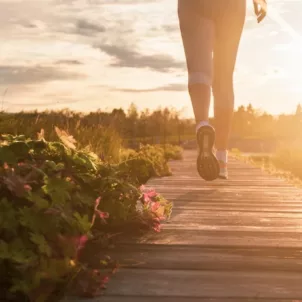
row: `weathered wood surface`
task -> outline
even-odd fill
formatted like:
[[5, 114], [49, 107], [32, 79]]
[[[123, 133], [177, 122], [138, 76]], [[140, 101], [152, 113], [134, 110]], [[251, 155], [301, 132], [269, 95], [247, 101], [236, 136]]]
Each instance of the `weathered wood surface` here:
[[112, 251], [112, 255], [121, 260], [124, 268], [110, 281], [105, 297], [97, 298], [96, 301], [113, 302], [189, 302], [202, 301], [225, 302], [271, 301], [284, 302], [302, 300], [302, 190], [293, 186], [282, 179], [270, 175], [246, 163], [230, 159], [230, 180], [207, 183], [198, 177], [195, 166], [196, 158], [196, 151], [186, 151], [183, 161], [172, 162], [173, 177], [151, 180], [148, 184], [174, 203], [173, 215], [170, 222], [164, 225], [162, 234], [148, 234], [138, 242], [124, 241], [117, 249]]

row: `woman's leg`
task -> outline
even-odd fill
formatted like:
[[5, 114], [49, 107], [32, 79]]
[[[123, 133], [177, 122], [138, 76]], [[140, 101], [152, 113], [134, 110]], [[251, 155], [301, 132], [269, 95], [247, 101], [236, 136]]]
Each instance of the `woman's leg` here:
[[178, 12], [180, 28], [185, 52], [188, 71], [188, 88], [194, 112], [196, 123], [204, 122], [208, 121], [210, 101], [211, 97], [211, 89], [213, 74], [213, 53], [215, 34], [215, 29], [214, 22], [209, 18], [203, 17], [200, 11], [200, 1], [196, 0], [178, 0]]
[[188, 81], [189, 91], [194, 111], [197, 127], [196, 126], [197, 141], [199, 148], [199, 152], [197, 160], [197, 169], [201, 177], [207, 181], [211, 181], [217, 178], [219, 174], [219, 164], [213, 152], [213, 146], [215, 142], [215, 131], [208, 123], [210, 99], [211, 99], [211, 90], [213, 75], [213, 50], [215, 39], [215, 24], [211, 16], [211, 0], [179, 0], [179, 13], [180, 27], [182, 35], [188, 70]]
[[214, 79], [213, 83], [214, 105], [215, 117], [216, 139], [216, 149], [226, 152], [228, 148], [228, 142], [230, 133], [234, 108], [234, 99], [233, 76], [240, 40], [244, 24], [246, 11], [246, 4], [244, 0], [228, 0], [226, 5], [220, 10], [216, 16], [216, 37], [214, 51]]

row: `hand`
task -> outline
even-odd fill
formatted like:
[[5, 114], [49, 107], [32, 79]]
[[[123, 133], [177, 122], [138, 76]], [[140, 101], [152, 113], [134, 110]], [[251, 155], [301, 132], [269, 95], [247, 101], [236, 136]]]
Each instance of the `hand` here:
[[259, 24], [266, 16], [267, 14], [267, 4], [266, 0], [253, 0], [254, 4], [254, 10], [257, 17], [257, 20]]

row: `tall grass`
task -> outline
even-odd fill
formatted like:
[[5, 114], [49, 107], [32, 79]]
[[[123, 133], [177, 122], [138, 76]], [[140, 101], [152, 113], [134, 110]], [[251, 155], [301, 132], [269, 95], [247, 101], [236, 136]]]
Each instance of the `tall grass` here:
[[101, 158], [111, 162], [115, 162], [119, 161], [120, 151], [122, 147], [122, 140], [115, 130], [112, 128], [107, 128], [97, 124], [92, 126], [82, 125], [81, 118], [77, 119], [73, 119], [69, 114], [63, 115], [48, 114], [39, 115], [33, 114], [33, 116], [19, 114], [4, 114], [0, 116], [0, 134], [24, 135], [30, 138], [35, 138], [37, 133], [44, 129], [45, 133], [45, 137], [49, 142], [58, 139], [54, 128], [55, 126], [66, 131], [76, 139], [78, 148], [82, 149], [84, 148], [95, 153]]
[[252, 163], [261, 168], [273, 174], [278, 176], [295, 182], [301, 184], [302, 176], [302, 148], [297, 148], [293, 146], [287, 146], [286, 148], [282, 148], [278, 149], [275, 153], [271, 154], [264, 154], [246, 155], [240, 152], [232, 152], [233, 156], [241, 160], [245, 160]]
[[302, 180], [302, 148], [300, 149], [291, 149], [287, 148], [289, 149], [281, 149], [273, 156], [271, 160], [273, 164], [276, 168], [281, 169], [285, 171], [291, 172], [292, 175]]

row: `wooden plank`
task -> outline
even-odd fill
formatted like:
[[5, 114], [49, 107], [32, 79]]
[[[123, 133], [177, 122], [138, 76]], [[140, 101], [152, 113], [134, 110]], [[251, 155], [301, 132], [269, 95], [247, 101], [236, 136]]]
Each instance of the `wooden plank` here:
[[[202, 270], [225, 271], [253, 271], [302, 272], [302, 251], [299, 249], [292, 249], [246, 248], [202, 248], [194, 246], [160, 245], [155, 246], [151, 245], [119, 245], [114, 249], [105, 252], [110, 254], [112, 259], [117, 259], [122, 267], [141, 269], [151, 269], [155, 270], [159, 269], [172, 270]], [[103, 259], [104, 251], [97, 253], [94, 262], [89, 263], [95, 266], [99, 267], [99, 259]]]
[[218, 231], [227, 233], [232, 232], [237, 232], [244, 233], [248, 234], [252, 232], [274, 233], [278, 234], [282, 233], [286, 234], [287, 233], [295, 233], [301, 235], [302, 231], [295, 226], [283, 226], [285, 227], [277, 226], [266, 226], [236, 225], [221, 225], [197, 223], [193, 223], [191, 222], [178, 223], [180, 222], [166, 224], [162, 226], [162, 230], [164, 231], [168, 230], [176, 232], [179, 230], [188, 231], [194, 231], [198, 232], [205, 231]]
[[[238, 177], [238, 179], [229, 179], [228, 181], [224, 181], [224, 186], [246, 185], [249, 186], [260, 185], [260, 186], [264, 184], [268, 186], [277, 186], [283, 187], [292, 188], [292, 185], [287, 182], [283, 180], [276, 179], [269, 177], [265, 179], [261, 178], [255, 178], [257, 177], [243, 179]], [[169, 185], [174, 184], [172, 185], [176, 185], [178, 184], [187, 186], [188, 185], [192, 186], [199, 185], [202, 181], [203, 183], [202, 179], [190, 177], [185, 179], [174, 177], [176, 178], [166, 178], [153, 180], [150, 184], [160, 186]], [[221, 186], [222, 182], [223, 181], [218, 181], [211, 183], [210, 186]]]
[[[151, 233], [138, 240], [137, 243], [160, 244], [191, 245], [229, 247], [273, 247], [277, 248], [282, 247], [302, 248], [302, 233], [297, 233], [296, 231], [288, 232], [268, 232], [264, 230], [245, 231], [244, 229], [239, 231], [221, 230], [186, 230], [180, 229], [174, 230], [167, 229], [163, 232], [158, 234]], [[125, 239], [122, 243], [127, 243], [131, 242], [136, 243], [136, 241], [129, 241], [129, 239]]]
[[177, 192], [178, 194], [191, 193], [195, 193], [210, 192], [218, 194], [223, 195], [222, 193], [243, 194], [248, 195], [246, 194], [251, 194], [261, 196], [280, 196], [284, 194], [287, 196], [292, 196], [301, 197], [301, 190], [297, 188], [276, 188], [276, 190], [266, 186], [261, 187], [257, 186], [252, 187], [250, 186], [242, 187], [244, 186], [236, 186], [232, 187], [228, 186], [219, 186], [215, 187], [207, 186], [196, 186], [192, 187], [186, 186], [188, 187], [175, 186], [170, 185], [169, 187], [165, 186], [161, 187], [156, 185], [156, 189], [159, 193], [164, 194], [171, 193], [175, 194]]
[[277, 202], [298, 202], [302, 205], [302, 200], [301, 195], [293, 192], [283, 192], [283, 193], [278, 190], [274, 192], [265, 192], [249, 191], [233, 190], [235, 191], [224, 189], [226, 190], [217, 190], [207, 191], [200, 189], [201, 190], [183, 191], [179, 191], [175, 190], [171, 191], [163, 190], [160, 191], [155, 188], [158, 193], [163, 196], [167, 199], [171, 199], [175, 201], [181, 201], [194, 202], [199, 201], [200, 203], [204, 202], [234, 202], [238, 203], [253, 202], [261, 202], [266, 203]]
[[175, 194], [176, 195], [169, 194], [169, 200], [174, 202], [175, 205], [181, 204], [200, 205], [231, 205], [246, 205], [257, 206], [261, 205], [265, 206], [269, 205], [284, 206], [297, 206], [302, 205], [302, 201], [294, 196], [289, 196], [287, 199], [283, 196], [278, 197], [272, 196], [265, 197], [261, 196], [260, 197], [251, 195], [247, 197], [242, 198], [241, 194], [236, 195], [228, 194], [224, 194], [220, 196], [208, 196], [205, 194], [188, 193], [183, 195]]
[[277, 272], [228, 272], [222, 271], [218, 272], [214, 271], [170, 270], [124, 269], [119, 272], [108, 286], [107, 295], [140, 296], [153, 296], [155, 300], [159, 296], [174, 297], [192, 297], [215, 298], [270, 298], [293, 299], [296, 297], [302, 297], [301, 273], [290, 272], [275, 273]]
[[217, 211], [221, 212], [228, 211], [239, 211], [237, 212], [246, 211], [252, 211], [255, 213], [261, 212], [278, 213], [293, 213], [293, 214], [297, 213], [302, 214], [302, 203], [282, 204], [271, 203], [263, 205], [262, 203], [244, 203], [240, 204], [236, 203], [218, 203], [213, 204], [213, 203], [209, 204], [198, 202], [194, 203], [185, 201], [180, 203], [179, 201], [176, 203], [174, 203], [173, 212], [177, 214], [177, 211], [184, 211], [182, 210], [191, 211], [201, 210], [208, 211]]
[[[156, 302], [297, 302], [301, 302], [302, 300], [284, 299], [279, 299], [273, 298], [275, 299], [241, 298], [243, 297], [237, 298], [214, 298], [204, 297], [206, 298], [198, 297], [160, 297], [156, 297]], [[115, 295], [113, 296], [103, 296], [92, 299], [81, 299], [74, 297], [67, 298], [62, 302], [78, 302], [76, 301], [85, 302], [92, 302], [90, 301], [97, 302], [155, 302], [154, 296], [149, 297], [143, 296], [138, 297], [136, 296], [119, 296]]]
[[254, 212], [253, 210], [239, 212], [230, 210], [221, 212], [219, 211], [209, 211], [201, 209], [198, 209], [194, 211], [188, 210], [185, 207], [185, 210], [181, 210], [177, 209], [174, 210], [174, 217], [181, 218], [179, 217], [189, 218], [188, 216], [195, 218], [207, 218], [212, 219], [219, 218], [228, 218], [244, 220], [246, 218], [260, 219], [265, 218], [274, 219], [278, 218], [290, 220], [295, 221], [293, 220], [298, 220], [298, 224], [302, 224], [302, 214], [296, 212], [292, 213], [270, 212], [257, 212], [259, 211]]

